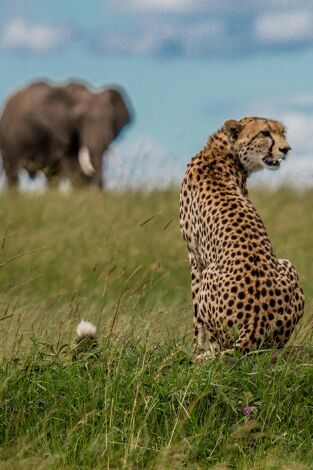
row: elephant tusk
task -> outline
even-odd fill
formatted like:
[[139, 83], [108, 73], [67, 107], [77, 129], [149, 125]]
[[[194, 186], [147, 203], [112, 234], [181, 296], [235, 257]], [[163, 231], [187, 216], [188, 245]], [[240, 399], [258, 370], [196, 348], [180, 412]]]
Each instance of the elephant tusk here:
[[82, 171], [85, 175], [90, 177], [91, 176], [95, 173], [95, 169], [92, 164], [91, 162], [89, 149], [85, 146], [82, 146], [79, 150], [78, 156], [78, 160]]

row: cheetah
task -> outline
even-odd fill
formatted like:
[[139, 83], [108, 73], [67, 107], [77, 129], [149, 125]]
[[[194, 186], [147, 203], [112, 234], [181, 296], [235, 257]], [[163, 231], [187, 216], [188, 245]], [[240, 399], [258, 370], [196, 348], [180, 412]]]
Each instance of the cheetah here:
[[198, 359], [229, 351], [238, 350], [244, 354], [257, 349], [281, 348], [289, 339], [304, 310], [304, 295], [296, 272], [289, 260], [276, 257], [262, 221], [248, 195], [246, 184], [247, 177], [252, 173], [263, 168], [278, 169], [291, 148], [286, 139], [284, 126], [277, 121], [259, 117], [246, 117], [238, 121], [230, 119], [215, 133], [210, 137], [205, 147], [193, 157], [187, 168], [182, 185], [180, 197], [180, 220], [181, 230], [189, 252], [194, 319], [195, 338], [200, 353]]

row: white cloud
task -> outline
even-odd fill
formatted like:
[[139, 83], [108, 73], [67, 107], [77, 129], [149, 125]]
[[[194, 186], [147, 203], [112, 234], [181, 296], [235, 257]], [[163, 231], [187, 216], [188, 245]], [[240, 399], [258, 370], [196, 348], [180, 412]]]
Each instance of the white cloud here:
[[196, 21], [190, 24], [168, 23], [147, 21], [141, 29], [135, 30], [124, 31], [117, 34], [107, 34], [99, 40], [99, 48], [106, 52], [121, 53], [129, 53], [142, 55], [151, 54], [178, 55], [202, 55], [215, 49], [217, 42], [223, 44], [219, 40], [223, 34], [224, 30], [224, 26], [219, 22], [207, 21]]
[[[238, 116], [248, 115], [263, 116], [271, 118], [284, 120], [286, 117], [292, 121], [291, 127], [293, 128], [293, 124], [294, 120], [301, 120], [301, 124], [305, 123], [313, 111], [313, 94], [309, 93], [301, 93], [297, 94], [292, 94], [284, 96], [278, 96], [264, 97], [262, 96], [249, 100], [234, 101], [232, 111]], [[224, 104], [225, 109], [228, 104]]]
[[313, 37], [313, 14], [309, 11], [291, 11], [287, 12], [283, 12], [268, 14], [262, 16], [258, 18], [255, 24], [255, 31], [257, 38], [265, 42], [279, 43], [284, 42], [301, 41], [309, 39]]
[[0, 48], [7, 49], [16, 49], [29, 50], [37, 52], [47, 52], [57, 48], [69, 37], [69, 32], [65, 31], [63, 28], [42, 23], [34, 23], [28, 22], [21, 18], [13, 18], [4, 28], [1, 34], [0, 44]]
[[157, 52], [160, 45], [161, 40], [160, 36], [156, 37], [152, 31], [147, 30], [139, 32], [141, 34], [137, 34], [133, 32], [123, 32], [119, 34], [115, 35], [112, 34], [103, 36], [98, 42], [99, 47], [103, 52], [107, 52], [115, 54], [127, 54], [129, 53], [139, 55], [153, 54]]
[[304, 108], [313, 107], [313, 94], [307, 93], [305, 94], [299, 94], [288, 96], [285, 97], [281, 102], [283, 105], [291, 107], [302, 107]]
[[128, 0], [126, 7], [124, 2], [119, 1], [121, 0], [115, 0], [114, 3], [120, 8], [125, 8], [125, 7], [129, 10], [134, 10], [140, 12], [160, 12], [171, 13], [169, 12], [178, 13], [183, 13], [193, 11], [198, 11], [203, 9], [207, 6], [205, 0]]
[[192, 4], [192, 0], [134, 0], [132, 1], [134, 8], [143, 11], [151, 10], [162, 11], [175, 11], [173, 12], [189, 10]]
[[312, 154], [311, 160], [313, 164], [313, 154], [311, 142], [313, 134], [313, 114], [304, 114], [297, 112], [290, 112], [282, 115], [281, 118], [282, 122], [286, 125], [288, 134], [288, 139], [295, 152], [299, 154]]
[[222, 44], [223, 42], [221, 39], [223, 35], [227, 35], [224, 27], [221, 23], [217, 22], [209, 21], [203, 21], [194, 24], [187, 28], [185, 32], [182, 32], [182, 38], [185, 45], [185, 49], [186, 53], [194, 54], [195, 55], [204, 53], [207, 51], [216, 47], [215, 41], [220, 40]]
[[[154, 54], [177, 56], [188, 55], [205, 56], [220, 56], [231, 54], [253, 54], [259, 51], [277, 52], [289, 46], [301, 48], [313, 46], [313, 5], [312, 0], [253, 0], [246, 1], [236, 0], [106, 0], [117, 14], [127, 15], [129, 12], [135, 20], [135, 31], [125, 28], [115, 28], [111, 31], [102, 31], [102, 50], [112, 53]], [[219, 30], [220, 34], [211, 34], [214, 29]]]
[[[125, 11], [135, 11], [139, 13], [189, 13], [206, 12], [211, 14], [218, 13], [230, 13], [239, 12], [243, 13], [250, 12], [254, 9], [261, 11], [276, 11], [294, 7], [295, 0], [250, 0], [246, 2], [241, 0], [126, 0], [110, 0], [111, 5], [113, 8]], [[297, 0], [297, 8], [307, 8], [311, 7], [311, 0]], [[108, 0], [104, 0], [106, 5]]]

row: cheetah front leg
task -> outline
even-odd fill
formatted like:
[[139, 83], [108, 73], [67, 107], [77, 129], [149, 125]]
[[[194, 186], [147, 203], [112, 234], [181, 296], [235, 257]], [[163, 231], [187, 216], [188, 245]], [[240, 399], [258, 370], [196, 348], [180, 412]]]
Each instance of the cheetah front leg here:
[[198, 348], [201, 352], [206, 351], [207, 339], [207, 333], [205, 325], [203, 321], [199, 315], [199, 293], [201, 285], [202, 275], [202, 266], [197, 261], [195, 255], [191, 252], [189, 252], [189, 257], [191, 273], [191, 281], [192, 299], [194, 311], [194, 328], [195, 342], [198, 346]]

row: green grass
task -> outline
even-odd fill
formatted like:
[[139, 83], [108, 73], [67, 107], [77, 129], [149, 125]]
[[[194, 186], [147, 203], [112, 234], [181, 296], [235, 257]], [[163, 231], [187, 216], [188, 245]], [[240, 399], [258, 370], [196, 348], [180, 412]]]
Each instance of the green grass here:
[[[192, 365], [192, 313], [187, 254], [178, 226], [178, 194], [175, 190], [149, 193], [111, 193], [75, 192], [67, 196], [52, 191], [42, 196], [8, 195], [1, 197], [0, 218], [2, 225], [0, 245], [0, 326], [0, 468], [131, 469], [306, 469], [313, 468], [312, 436], [313, 432], [312, 394], [313, 374], [312, 325], [313, 295], [313, 191], [298, 194], [286, 188], [276, 192], [255, 191], [251, 195], [268, 229], [276, 254], [290, 259], [297, 269], [306, 295], [306, 314], [289, 346], [280, 354], [272, 352], [218, 359], [200, 366]], [[87, 352], [75, 348], [75, 327], [81, 318], [93, 320], [99, 327], [99, 346]], [[252, 406], [253, 413], [244, 417], [243, 406]]]

